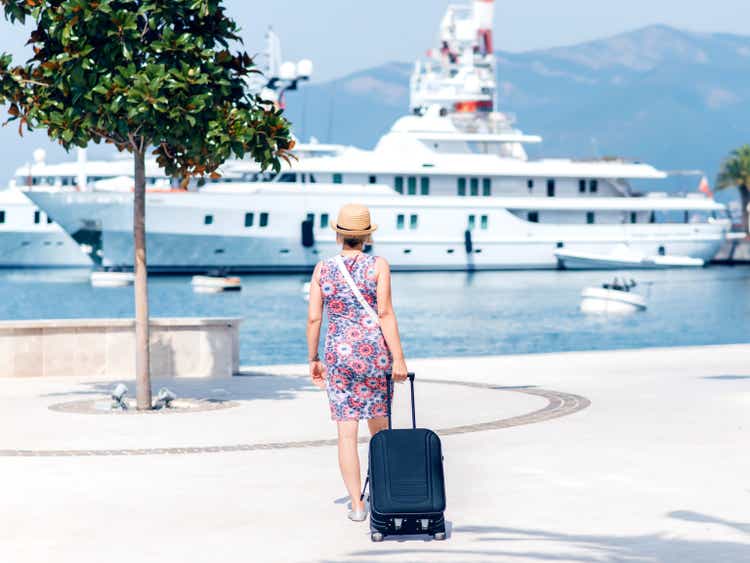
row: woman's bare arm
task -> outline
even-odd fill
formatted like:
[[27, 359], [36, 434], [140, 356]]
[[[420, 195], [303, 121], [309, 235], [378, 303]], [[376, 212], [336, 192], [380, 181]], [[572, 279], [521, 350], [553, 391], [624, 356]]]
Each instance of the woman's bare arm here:
[[384, 258], [378, 258], [376, 262], [377, 280], [377, 302], [381, 328], [384, 338], [393, 358], [393, 380], [402, 381], [407, 378], [407, 370], [395, 313], [393, 308], [391, 296], [391, 277], [389, 264]]
[[318, 356], [318, 352], [323, 310], [323, 301], [319, 283], [319, 278], [321, 263], [317, 263], [311, 278], [310, 285], [307, 326], [306, 330], [308, 349], [308, 357], [310, 368], [310, 375], [313, 383], [317, 386], [322, 388], [325, 387], [325, 380], [324, 375], [325, 369]]

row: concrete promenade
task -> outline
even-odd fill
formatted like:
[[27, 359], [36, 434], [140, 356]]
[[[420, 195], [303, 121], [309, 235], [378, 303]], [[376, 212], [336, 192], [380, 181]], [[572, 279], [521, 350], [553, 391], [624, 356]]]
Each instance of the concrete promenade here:
[[[119, 415], [60, 412], [48, 407], [105, 396], [114, 383], [90, 377], [0, 378], [0, 560], [7, 563], [329, 561], [676, 562], [737, 563], [750, 561], [750, 345], [723, 346], [410, 361], [408, 366], [417, 372], [417, 423], [446, 431], [443, 438], [448, 501], [449, 540], [441, 543], [417, 537], [371, 544], [367, 525], [346, 520], [346, 497], [337, 469], [334, 425], [329, 421], [325, 396], [302, 377], [306, 366], [244, 367], [245, 376], [228, 379], [155, 379], [154, 390], [165, 384], [183, 398], [232, 400], [230, 408], [191, 413]], [[408, 418], [407, 388], [398, 388], [396, 422], [402, 426]]]

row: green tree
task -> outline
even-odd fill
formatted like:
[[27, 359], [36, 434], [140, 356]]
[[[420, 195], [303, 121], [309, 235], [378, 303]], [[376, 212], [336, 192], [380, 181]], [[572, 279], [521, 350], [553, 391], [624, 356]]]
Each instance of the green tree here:
[[264, 166], [279, 169], [279, 161], [292, 146], [288, 123], [273, 105], [247, 93], [246, 76], [257, 71], [246, 52], [232, 52], [229, 47], [240, 43], [237, 24], [227, 16], [220, 0], [0, 0], [7, 20], [23, 23], [30, 19], [36, 24], [28, 42], [34, 51], [28, 62], [14, 67], [10, 55], [0, 53], [0, 104], [8, 106], [9, 121], [18, 121], [19, 130], [42, 128], [66, 149], [86, 146], [89, 141], [111, 143], [120, 151], [130, 151], [134, 158], [134, 239], [136, 366], [137, 408], [151, 409], [151, 394], [148, 347], [149, 337], [145, 229], [145, 153], [150, 149], [169, 176], [216, 175], [217, 168], [228, 158], [250, 156]]
[[721, 167], [717, 180], [717, 189], [724, 189], [730, 187], [737, 187], [739, 191], [742, 211], [742, 222], [743, 232], [748, 233], [749, 221], [748, 205], [750, 205], [750, 145], [746, 144], [739, 148], [732, 151], [728, 157], [723, 161]]

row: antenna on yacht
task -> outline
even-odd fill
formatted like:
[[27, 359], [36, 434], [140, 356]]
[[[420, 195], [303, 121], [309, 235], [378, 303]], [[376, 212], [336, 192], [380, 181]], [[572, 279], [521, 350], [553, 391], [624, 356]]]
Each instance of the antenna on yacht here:
[[284, 95], [288, 91], [297, 90], [299, 82], [309, 80], [313, 70], [313, 62], [309, 59], [301, 59], [295, 63], [291, 61], [283, 61], [280, 40], [277, 35], [270, 26], [266, 33], [266, 53], [267, 62], [264, 74], [267, 80], [261, 91], [261, 96], [276, 103], [280, 108], [285, 109]]

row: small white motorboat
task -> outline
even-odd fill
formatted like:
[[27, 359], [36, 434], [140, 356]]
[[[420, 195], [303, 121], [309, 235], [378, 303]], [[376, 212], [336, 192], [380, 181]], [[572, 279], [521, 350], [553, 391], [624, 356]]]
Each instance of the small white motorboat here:
[[191, 284], [195, 292], [204, 293], [217, 293], [225, 291], [240, 291], [242, 287], [240, 277], [217, 275], [212, 275], [197, 275], [192, 277]]
[[688, 256], [668, 255], [646, 255], [634, 250], [625, 244], [618, 245], [608, 254], [561, 251], [555, 253], [561, 269], [660, 269], [680, 267], [704, 267], [704, 260]]
[[90, 274], [90, 282], [93, 287], [122, 287], [132, 285], [134, 282], [134, 275], [132, 272], [118, 271], [95, 271]]
[[616, 277], [612, 283], [605, 283], [600, 287], [593, 287], [585, 288], [581, 294], [580, 311], [587, 313], [630, 313], [646, 310], [647, 306], [646, 299], [641, 295], [630, 291], [638, 284], [633, 280], [620, 280]]

